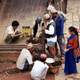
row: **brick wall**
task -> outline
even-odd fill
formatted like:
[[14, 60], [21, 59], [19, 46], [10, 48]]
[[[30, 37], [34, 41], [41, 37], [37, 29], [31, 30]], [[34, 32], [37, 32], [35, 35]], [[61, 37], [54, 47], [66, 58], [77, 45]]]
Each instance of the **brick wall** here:
[[[78, 29], [80, 33], [80, 0], [68, 0], [67, 5], [67, 20], [65, 24], [65, 29], [66, 33], [68, 33], [68, 27], [70, 26], [74, 26], [78, 28]], [[67, 35], [68, 35], [69, 34], [67, 34]]]

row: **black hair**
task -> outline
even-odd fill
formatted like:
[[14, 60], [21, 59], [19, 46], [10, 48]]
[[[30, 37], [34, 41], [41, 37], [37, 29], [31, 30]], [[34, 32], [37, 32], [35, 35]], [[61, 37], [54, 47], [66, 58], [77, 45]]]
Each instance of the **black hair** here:
[[42, 20], [43, 19], [39, 16], [38, 16], [35, 21], [36, 24], [40, 24]]
[[79, 44], [79, 37], [78, 33], [77, 28], [73, 27], [75, 26], [70, 26], [72, 27], [69, 27], [69, 31], [72, 32], [74, 32], [78, 39], [78, 46]]
[[45, 58], [46, 57], [41, 57], [41, 54], [45, 54], [48, 55], [45, 53], [41, 53], [40, 56], [40, 61], [45, 62], [45, 61], [47, 57]]
[[78, 37], [78, 32], [76, 28], [72, 26], [70, 28], [69, 26], [69, 31], [72, 32], [74, 32]]
[[41, 58], [40, 56], [40, 61], [43, 62], [45, 62], [46, 58]]
[[15, 21], [12, 22], [12, 26], [14, 27], [14, 26], [18, 27], [19, 26], [19, 22], [15, 20]]

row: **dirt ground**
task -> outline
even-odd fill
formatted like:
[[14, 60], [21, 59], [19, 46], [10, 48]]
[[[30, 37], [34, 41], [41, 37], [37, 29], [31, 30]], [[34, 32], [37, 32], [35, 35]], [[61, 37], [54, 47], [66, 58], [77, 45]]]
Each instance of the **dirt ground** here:
[[[31, 80], [30, 73], [29, 75], [30, 71], [24, 72], [24, 73], [16, 69], [16, 61], [19, 54], [14, 53], [10, 54], [6, 54], [8, 53], [4, 54], [0, 54], [0, 80]], [[48, 74], [46, 78], [46, 80], [54, 80], [54, 74]]]

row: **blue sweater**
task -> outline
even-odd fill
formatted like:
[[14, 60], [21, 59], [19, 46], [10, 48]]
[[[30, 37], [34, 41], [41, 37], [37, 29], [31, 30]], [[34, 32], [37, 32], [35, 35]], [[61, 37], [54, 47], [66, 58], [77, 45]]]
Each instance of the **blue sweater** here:
[[55, 19], [56, 27], [56, 34], [57, 36], [64, 35], [64, 17], [60, 15]]

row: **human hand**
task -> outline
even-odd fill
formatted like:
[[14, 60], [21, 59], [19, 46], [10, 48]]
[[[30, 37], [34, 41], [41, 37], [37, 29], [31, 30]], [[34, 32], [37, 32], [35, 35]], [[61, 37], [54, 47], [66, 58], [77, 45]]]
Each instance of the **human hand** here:
[[70, 49], [66, 49], [65, 47], [64, 51], [66, 52]]

